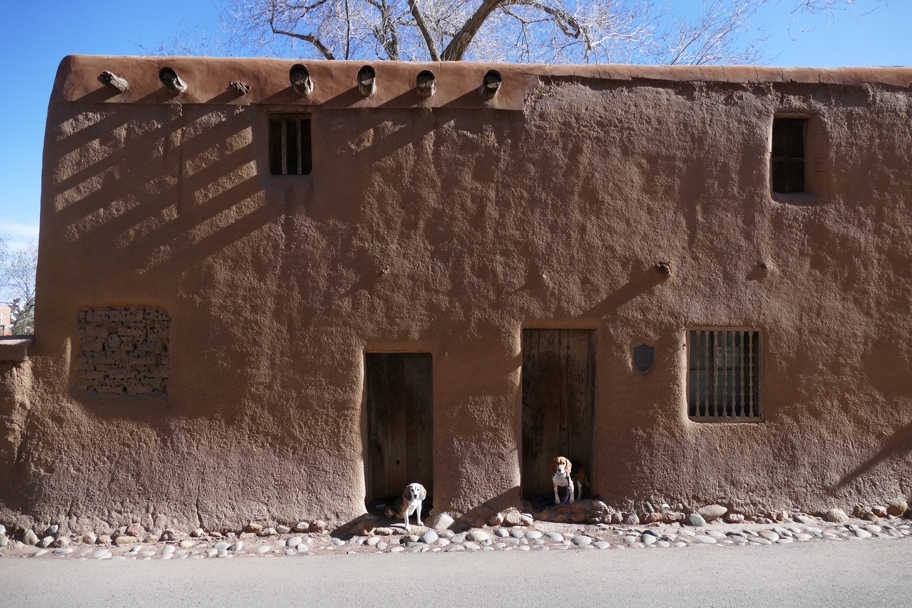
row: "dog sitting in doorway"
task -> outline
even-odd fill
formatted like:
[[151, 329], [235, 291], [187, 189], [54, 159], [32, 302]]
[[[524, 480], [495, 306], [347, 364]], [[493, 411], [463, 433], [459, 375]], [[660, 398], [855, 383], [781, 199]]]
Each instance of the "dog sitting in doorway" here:
[[393, 504], [386, 507], [384, 511], [384, 515], [391, 519], [403, 517], [405, 524], [406, 531], [410, 531], [409, 517], [412, 513], [416, 513], [416, 521], [419, 526], [423, 525], [421, 517], [422, 502], [427, 498], [427, 492], [423, 485], [416, 483], [410, 483], [404, 490], [402, 496], [396, 499]]
[[[563, 502], [574, 503], [574, 493], [576, 493], [576, 501], [581, 497], [583, 485], [589, 486], [589, 482], [584, 468], [580, 463], [575, 465], [568, 459], [560, 455], [552, 461], [551, 466], [555, 504], [562, 504], [558, 494], [558, 488], [567, 488], [567, 496]], [[572, 473], [575, 468], [576, 472]]]

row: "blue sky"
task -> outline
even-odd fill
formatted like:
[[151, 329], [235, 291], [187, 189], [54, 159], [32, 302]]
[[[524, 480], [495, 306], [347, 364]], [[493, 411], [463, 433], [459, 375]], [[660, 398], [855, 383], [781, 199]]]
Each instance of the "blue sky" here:
[[[97, 0], [90, 2], [48, 0], [34, 3], [6, 2], [0, 13], [5, 24], [0, 41], [0, 56], [5, 57], [7, 93], [0, 102], [0, 132], [3, 144], [0, 148], [0, 228], [16, 244], [37, 237], [38, 231], [42, 149], [47, 105], [57, 65], [64, 56], [75, 53], [90, 54], [138, 55], [184, 30], [195, 27], [210, 32], [219, 30], [218, 9], [212, 0], [159, 0], [155, 2], [122, 0]], [[764, 22], [771, 65], [814, 66], [912, 65], [912, 44], [908, 27], [912, 22], [912, 0], [858, 0], [861, 8], [879, 6], [871, 13], [857, 16], [849, 12], [838, 12], [829, 21], [822, 15], [793, 22], [790, 11], [795, 0], [782, 0], [766, 8], [753, 21], [758, 30]], [[691, 11], [699, 10], [701, 0], [671, 0]]]

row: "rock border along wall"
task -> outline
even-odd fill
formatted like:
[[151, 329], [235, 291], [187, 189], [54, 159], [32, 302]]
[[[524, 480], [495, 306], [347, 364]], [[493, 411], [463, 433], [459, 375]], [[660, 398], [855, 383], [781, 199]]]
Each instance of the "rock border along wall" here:
[[169, 374], [169, 334], [171, 319], [166, 311], [149, 307], [126, 307], [122, 308], [95, 308], [79, 312], [77, 317], [80, 354], [78, 361], [77, 390], [93, 393], [124, 394], [134, 395], [156, 393], [166, 394]]

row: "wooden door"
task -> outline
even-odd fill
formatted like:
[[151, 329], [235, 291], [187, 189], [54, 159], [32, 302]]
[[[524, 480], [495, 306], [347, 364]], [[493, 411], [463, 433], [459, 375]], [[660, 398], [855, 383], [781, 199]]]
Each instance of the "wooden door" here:
[[528, 329], [523, 331], [522, 352], [522, 492], [528, 496], [553, 492], [550, 464], [555, 457], [562, 456], [591, 468], [593, 428], [596, 393], [595, 365], [596, 357], [596, 338], [594, 330], [544, 329]]
[[367, 353], [366, 358], [366, 404], [368, 416], [369, 458], [368, 501], [401, 495], [406, 485], [415, 482], [422, 483], [430, 494], [433, 488], [432, 469], [433, 435], [432, 412], [432, 358], [430, 354], [412, 353]]

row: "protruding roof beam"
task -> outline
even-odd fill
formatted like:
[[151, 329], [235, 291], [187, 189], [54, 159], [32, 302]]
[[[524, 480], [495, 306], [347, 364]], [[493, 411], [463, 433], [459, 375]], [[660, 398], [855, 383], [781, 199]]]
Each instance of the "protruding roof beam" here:
[[417, 75], [416, 82], [417, 90], [420, 97], [427, 99], [434, 95], [436, 91], [436, 81], [435, 76], [430, 70], [423, 70]]
[[130, 88], [127, 80], [109, 71], [105, 70], [98, 77], [98, 81], [120, 94], [124, 93]]
[[314, 84], [308, 69], [303, 64], [296, 64], [289, 70], [289, 79], [296, 93], [300, 96], [308, 96], [314, 91]]
[[160, 80], [164, 86], [177, 95], [184, 93], [188, 89], [187, 85], [177, 74], [172, 68], [166, 66], [160, 69], [159, 74]]
[[484, 76], [481, 88], [482, 95], [486, 100], [490, 100], [497, 94], [502, 83], [502, 78], [500, 72], [496, 70], [489, 70]]
[[377, 82], [375, 70], [370, 65], [365, 65], [359, 70], [357, 78], [359, 91], [365, 97], [369, 97], [375, 93], [377, 89]]

